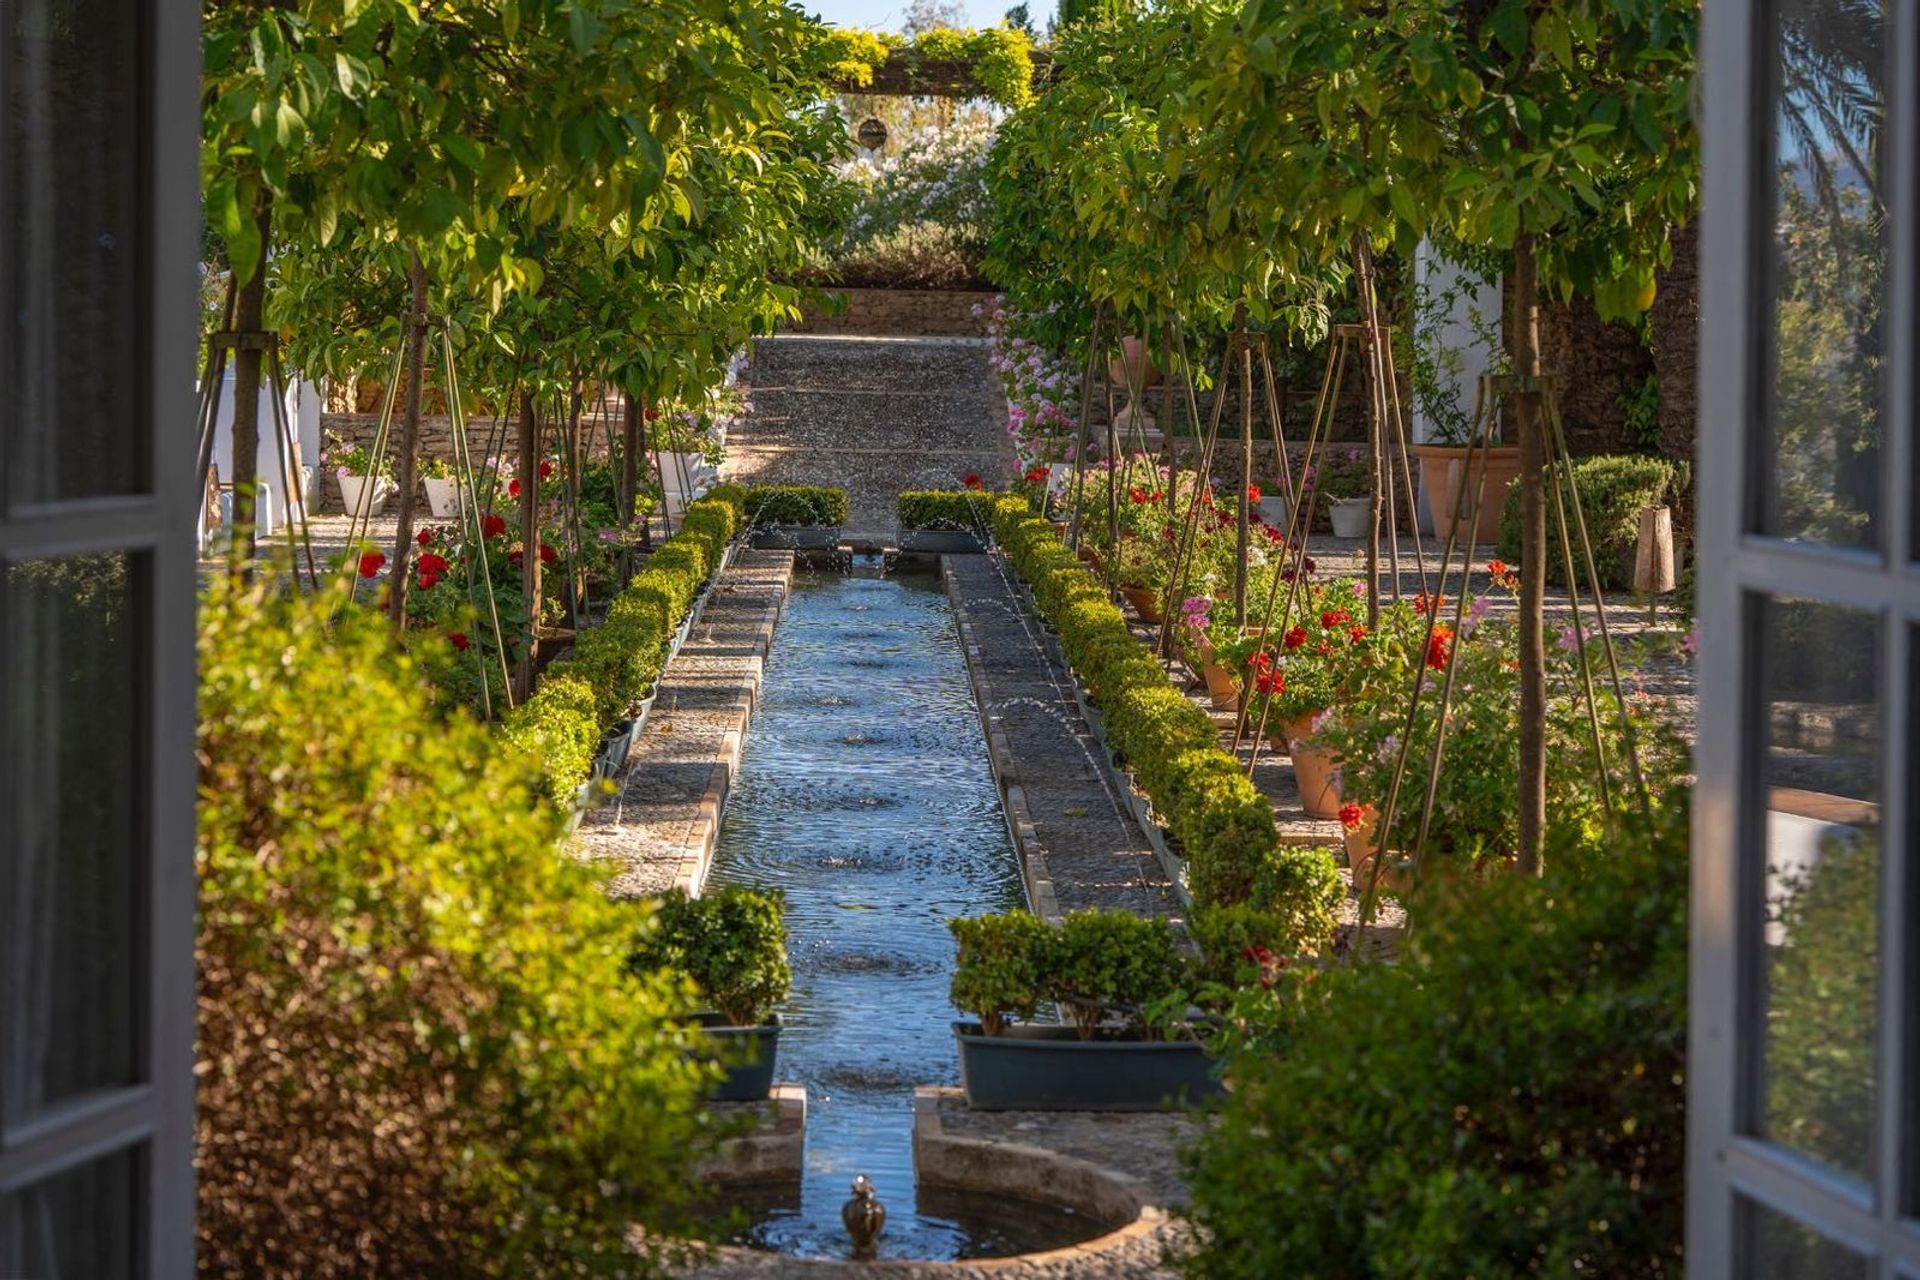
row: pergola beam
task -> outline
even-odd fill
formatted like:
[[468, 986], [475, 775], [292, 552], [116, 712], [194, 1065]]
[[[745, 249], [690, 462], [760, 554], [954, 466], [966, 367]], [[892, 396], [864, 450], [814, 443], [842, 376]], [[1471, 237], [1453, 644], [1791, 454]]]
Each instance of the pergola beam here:
[[[893, 50], [885, 62], [874, 67], [870, 84], [859, 84], [850, 79], [834, 82], [832, 87], [836, 92], [851, 95], [925, 97], [982, 98], [991, 97], [980, 84], [970, 60], [930, 60], [910, 49]], [[1051, 54], [1036, 49], [1031, 55], [1033, 66], [1033, 85], [1036, 92], [1044, 90], [1053, 73]]]

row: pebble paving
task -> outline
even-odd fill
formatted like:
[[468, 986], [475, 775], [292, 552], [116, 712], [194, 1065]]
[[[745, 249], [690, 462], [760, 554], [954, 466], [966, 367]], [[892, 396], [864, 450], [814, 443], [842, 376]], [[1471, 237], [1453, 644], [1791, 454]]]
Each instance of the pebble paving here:
[[989, 348], [982, 339], [911, 339], [786, 336], [758, 341], [750, 374], [753, 410], [730, 431], [724, 476], [743, 484], [782, 483], [824, 485], [848, 489], [850, 512], [846, 533], [850, 538], [892, 541], [897, 531], [896, 500], [902, 490], [958, 488], [969, 472], [992, 480], [1006, 473], [1010, 455], [1005, 443], [1005, 407], [988, 362]]
[[1024, 856], [1043, 857], [1059, 912], [1095, 907], [1127, 909], [1146, 916], [1182, 915], [1181, 901], [1116, 788], [1114, 773], [1073, 697], [1073, 678], [1012, 585], [1009, 570], [995, 555], [946, 556], [947, 585], [967, 637], [967, 654], [994, 755], [1002, 793], [1018, 787], [1033, 838]]
[[624, 772], [616, 780], [617, 794], [586, 815], [573, 841], [573, 852], [607, 872], [609, 893], [622, 897], [662, 893], [677, 883], [693, 888], [702, 879], [761, 680], [767, 648], [791, 579], [792, 552], [742, 550], [719, 575], [686, 642], [662, 675], [655, 703]]

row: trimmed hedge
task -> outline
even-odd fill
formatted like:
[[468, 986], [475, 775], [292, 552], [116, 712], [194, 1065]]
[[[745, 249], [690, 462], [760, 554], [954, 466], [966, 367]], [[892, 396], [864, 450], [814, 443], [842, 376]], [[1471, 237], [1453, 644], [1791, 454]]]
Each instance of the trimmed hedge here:
[[896, 511], [899, 525], [903, 530], [927, 529], [969, 531], [985, 534], [995, 511], [996, 497], [990, 491], [978, 489], [908, 491], [899, 494]]
[[[1688, 468], [1663, 458], [1643, 455], [1602, 455], [1575, 460], [1571, 468], [1604, 589], [1631, 590], [1641, 508], [1669, 504], [1687, 484]], [[1511, 487], [1500, 519], [1499, 555], [1517, 567], [1520, 559], [1520, 485]], [[1566, 585], [1552, 496], [1548, 493], [1548, 581], [1558, 587]], [[1588, 587], [1575, 527], [1568, 532], [1583, 588]], [[1570, 493], [1565, 486], [1563, 470], [1562, 494], [1569, 520], [1573, 519]]]
[[808, 486], [754, 486], [746, 489], [745, 514], [748, 525], [815, 526], [837, 527], [845, 524], [848, 518], [848, 496], [844, 489]]
[[743, 521], [747, 494], [739, 486], [721, 485], [689, 507], [677, 533], [661, 546], [610, 607], [604, 623], [577, 636], [571, 654], [543, 679], [531, 697], [505, 717], [502, 734], [546, 762], [548, 794], [564, 809], [589, 769], [603, 728], [624, 716], [631, 705], [645, 696], [660, 675], [671, 639], [701, 586], [708, 580]]
[[1336, 867], [1328, 850], [1280, 845], [1270, 805], [1221, 746], [1213, 719], [1172, 685], [1161, 667], [1132, 635], [1121, 612], [1109, 600], [1104, 589], [1024, 498], [1002, 497], [992, 507], [992, 530], [1009, 563], [1028, 582], [1043, 618], [1059, 632], [1065, 657], [1103, 711], [1109, 741], [1166, 818], [1188, 861], [1190, 888], [1198, 905], [1217, 907], [1249, 902], [1302, 920], [1302, 945], [1308, 948], [1331, 935], [1333, 908], [1342, 890]]

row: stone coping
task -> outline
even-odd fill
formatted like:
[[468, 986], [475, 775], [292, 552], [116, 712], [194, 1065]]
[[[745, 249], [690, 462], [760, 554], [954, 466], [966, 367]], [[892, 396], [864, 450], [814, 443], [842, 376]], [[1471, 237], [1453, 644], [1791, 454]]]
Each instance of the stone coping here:
[[775, 1084], [765, 1102], [710, 1102], [708, 1107], [725, 1123], [751, 1123], [749, 1131], [723, 1142], [714, 1156], [700, 1162], [694, 1176], [715, 1187], [798, 1182], [804, 1174], [805, 1138], [807, 1119], [807, 1092], [802, 1084]]

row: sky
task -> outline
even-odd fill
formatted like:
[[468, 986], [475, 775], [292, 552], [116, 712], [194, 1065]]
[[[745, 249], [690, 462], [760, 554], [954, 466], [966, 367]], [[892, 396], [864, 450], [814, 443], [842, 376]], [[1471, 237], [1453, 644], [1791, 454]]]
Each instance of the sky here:
[[[908, 0], [800, 0], [801, 7], [835, 25], [898, 30]], [[965, 0], [971, 24], [975, 27], [996, 25], [1016, 0]], [[1054, 0], [1029, 0], [1029, 10], [1036, 27], [1043, 31], [1055, 8]]]

